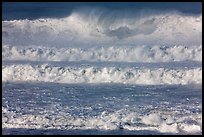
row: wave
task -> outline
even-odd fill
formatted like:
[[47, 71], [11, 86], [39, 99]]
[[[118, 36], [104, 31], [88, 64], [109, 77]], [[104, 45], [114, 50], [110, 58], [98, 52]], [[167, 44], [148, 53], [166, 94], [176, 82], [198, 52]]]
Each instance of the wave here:
[[162, 45], [175, 45], [179, 44], [188, 45], [202, 45], [202, 15], [186, 15], [176, 12], [170, 12], [157, 14], [143, 13], [145, 12], [134, 13], [122, 11], [118, 12], [114, 11], [112, 12], [98, 9], [94, 9], [87, 12], [83, 11], [77, 10], [67, 17], [58, 19], [45, 18], [33, 20], [24, 20], [2, 21], [2, 32], [3, 44], [18, 45], [49, 45], [66, 46], [64, 47], [73, 46], [77, 46], [77, 45], [85, 47], [87, 46], [104, 45], [125, 45], [131, 45], [129, 44], [140, 45], [144, 44], [147, 45], [152, 45], [152, 43]]
[[202, 62], [202, 45], [198, 46], [193, 46], [189, 47], [180, 45], [176, 46], [161, 46], [157, 45], [153, 46], [149, 46], [125, 47], [103, 47], [81, 48], [61, 48], [33, 46], [27, 47], [11, 46], [7, 45], [3, 45], [2, 52], [2, 60], [20, 60], [43, 61], [97, 61], [101, 61], [124, 62], [163, 62], [186, 61], [197, 61]]
[[202, 68], [186, 69], [179, 69], [157, 68], [152, 69], [144, 68], [137, 68], [133, 67], [131, 68], [103, 67], [102, 68], [96, 67], [83, 67], [85, 66], [79, 67], [63, 67], [53, 66], [48, 64], [38, 65], [30, 65], [26, 64], [24, 65], [20, 64], [16, 65], [2, 66], [2, 81], [29, 81], [44, 82], [67, 83], [119, 83], [128, 84], [149, 85], [172, 84], [202, 84]]
[[[111, 130], [116, 130], [121, 129], [139, 131], [145, 130], [152, 131], [157, 131], [163, 133], [182, 133], [189, 134], [189, 133], [193, 134], [202, 132], [202, 114], [198, 114], [183, 116], [178, 117], [180, 118], [175, 118], [175, 114], [179, 112], [171, 112], [173, 113], [159, 111], [155, 113], [154, 111], [147, 115], [140, 115], [134, 111], [126, 110], [121, 109], [113, 113], [111, 113], [104, 111], [100, 114], [98, 116], [88, 117], [87, 118], [81, 117], [72, 116], [66, 112], [60, 112], [60, 114], [51, 115], [47, 114], [43, 115], [35, 115], [27, 114], [22, 116], [17, 114], [15, 111], [9, 110], [6, 108], [2, 107], [2, 128], [15, 128], [38, 129], [43, 129], [47, 128], [52, 129], [72, 129], [70, 130], [77, 129], [88, 129]], [[191, 123], [188, 122], [191, 121]]]

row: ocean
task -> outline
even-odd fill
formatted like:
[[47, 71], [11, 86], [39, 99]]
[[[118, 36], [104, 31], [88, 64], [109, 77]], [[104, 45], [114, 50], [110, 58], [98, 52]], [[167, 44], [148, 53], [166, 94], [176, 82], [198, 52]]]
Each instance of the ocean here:
[[202, 14], [201, 3], [112, 3], [35, 3], [8, 3], [3, 3], [2, 17], [2, 134], [20, 135], [25, 134], [61, 135], [68, 134], [87, 135], [102, 134], [127, 135], [131, 134], [138, 135], [175, 135], [202, 134]]

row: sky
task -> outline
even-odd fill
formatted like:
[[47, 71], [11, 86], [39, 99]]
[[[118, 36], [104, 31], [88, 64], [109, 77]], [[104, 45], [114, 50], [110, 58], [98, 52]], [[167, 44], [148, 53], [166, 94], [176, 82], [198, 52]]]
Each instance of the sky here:
[[44, 17], [64, 17], [69, 15], [74, 8], [79, 7], [103, 7], [111, 9], [118, 8], [125, 8], [132, 9], [130, 8], [137, 9], [145, 9], [166, 10], [176, 10], [184, 13], [191, 14], [198, 14], [202, 13], [202, 3], [200, 2], [3, 2], [2, 5], [2, 20], [26, 19], [34, 19]]

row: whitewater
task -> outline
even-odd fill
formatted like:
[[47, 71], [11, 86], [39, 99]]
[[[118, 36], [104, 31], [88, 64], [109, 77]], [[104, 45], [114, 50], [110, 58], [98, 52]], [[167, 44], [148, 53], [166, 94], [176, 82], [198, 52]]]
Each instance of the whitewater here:
[[146, 134], [202, 134], [202, 15], [186, 14], [176, 11], [169, 11], [163, 12], [147, 10], [141, 10], [135, 13], [127, 10], [123, 11], [119, 10], [108, 10], [104, 8], [75, 8], [68, 17], [58, 18], [50, 18], [7, 20], [2, 20], [2, 122], [3, 134]]

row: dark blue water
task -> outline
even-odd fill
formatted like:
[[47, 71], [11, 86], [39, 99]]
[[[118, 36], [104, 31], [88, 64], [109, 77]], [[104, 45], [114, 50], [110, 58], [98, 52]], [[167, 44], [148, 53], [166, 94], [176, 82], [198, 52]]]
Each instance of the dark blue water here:
[[6, 2], [2, 3], [2, 20], [26, 19], [34, 19], [46, 17], [56, 18], [60, 18], [65, 17], [70, 15], [74, 9], [78, 8], [78, 9], [86, 7], [91, 7], [91, 8], [95, 7], [104, 8], [111, 10], [117, 9], [118, 10], [134, 10], [134, 12], [137, 12], [137, 10], [142, 10], [148, 9], [164, 11], [168, 11], [170, 10], [177, 11], [188, 14], [200, 14], [202, 11], [202, 3], [200, 2], [176, 2], [178, 3], [172, 2], [121, 2]]

